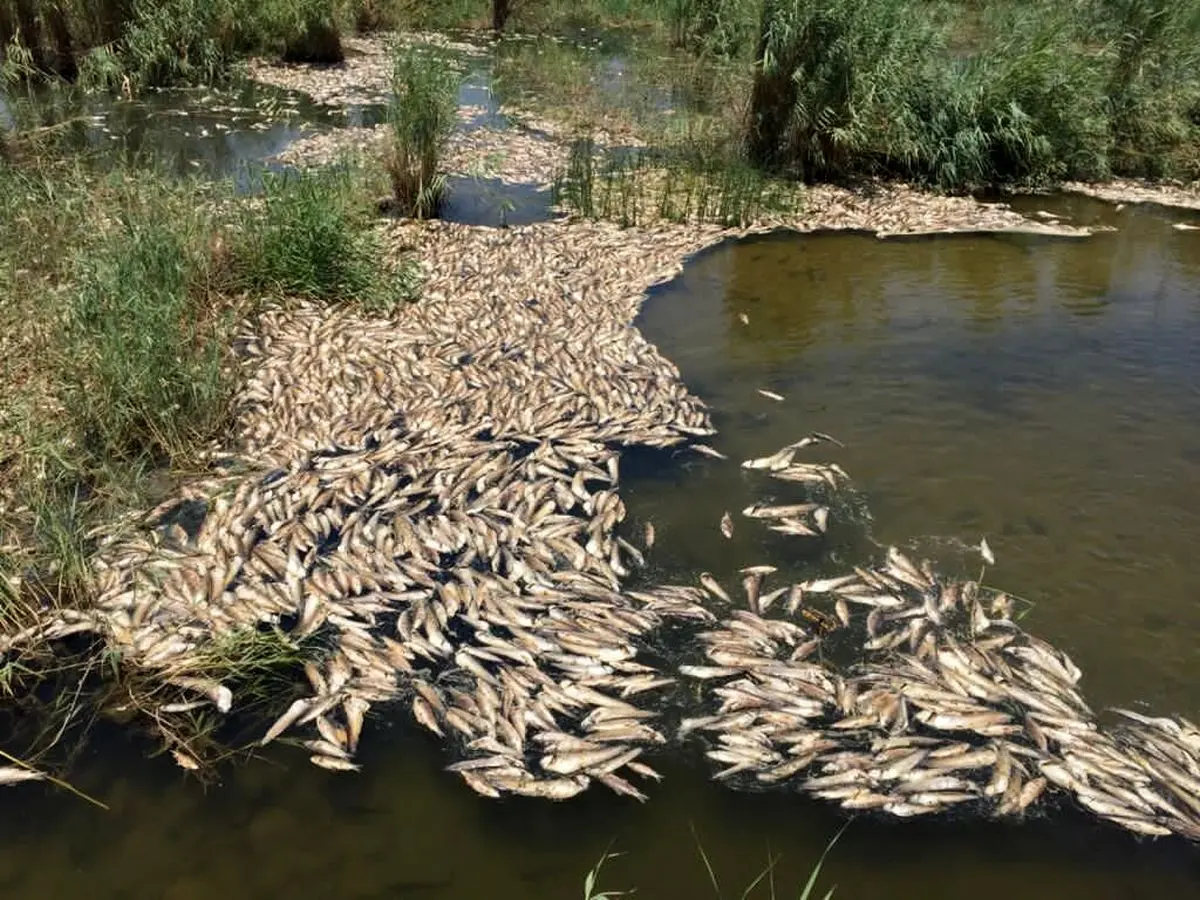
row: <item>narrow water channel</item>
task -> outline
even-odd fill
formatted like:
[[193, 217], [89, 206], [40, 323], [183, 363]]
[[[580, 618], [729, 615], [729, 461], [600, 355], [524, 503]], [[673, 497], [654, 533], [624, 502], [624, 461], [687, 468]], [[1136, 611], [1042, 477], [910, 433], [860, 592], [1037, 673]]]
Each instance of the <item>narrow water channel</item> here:
[[[725, 578], [741, 565], [769, 561], [789, 571], [859, 561], [879, 542], [912, 545], [950, 567], [979, 564], [961, 549], [986, 534], [1000, 561], [987, 578], [1035, 604], [1023, 625], [1068, 650], [1085, 672], [1083, 689], [1097, 707], [1118, 703], [1195, 716], [1200, 709], [1200, 579], [1194, 561], [1200, 522], [1200, 236], [1172, 230], [1166, 213], [1069, 200], [1054, 209], [1076, 221], [1119, 227], [1086, 241], [971, 236], [888, 242], [856, 234], [772, 237], [721, 246], [701, 255], [646, 303], [639, 325], [711, 405], [726, 463], [691, 455], [628, 459], [625, 492], [633, 528], [652, 518], [659, 532], [650, 578], [692, 578], [703, 568]], [[652, 760], [666, 777], [644, 806], [596, 789], [569, 803], [480, 799], [443, 767], [450, 758], [400, 711], [383, 711], [371, 721], [356, 776], [335, 776], [311, 767], [301, 751], [274, 747], [268, 758], [223, 770], [223, 784], [205, 790], [130, 734], [101, 728], [71, 778], [113, 808], [103, 813], [62, 792], [31, 785], [5, 792], [0, 820], [0, 892], [31, 900], [84, 896], [100, 900], [212, 898], [556, 898], [579, 895], [584, 873], [609, 849], [626, 854], [608, 863], [601, 885], [660, 899], [715, 897], [696, 844], [707, 853], [726, 897], [738, 895], [776, 854], [775, 891], [791, 895], [844, 818], [818, 802], [787, 793], [745, 794], [712, 784], [698, 747], [669, 747]], [[1026, 823], [853, 821], [828, 861], [824, 880], [841, 898], [1093, 900], [1193, 897], [1200, 882], [1200, 856], [1184, 841], [1143, 842], [1065, 808], [1047, 807]], [[828, 547], [767, 539], [736, 511], [773, 490], [737, 465], [815, 429], [831, 433], [848, 446], [817, 448], [855, 479]], [[738, 521], [733, 541], [722, 539], [716, 523], [727, 508]], [[785, 395], [783, 403], [760, 396], [759, 387]]]

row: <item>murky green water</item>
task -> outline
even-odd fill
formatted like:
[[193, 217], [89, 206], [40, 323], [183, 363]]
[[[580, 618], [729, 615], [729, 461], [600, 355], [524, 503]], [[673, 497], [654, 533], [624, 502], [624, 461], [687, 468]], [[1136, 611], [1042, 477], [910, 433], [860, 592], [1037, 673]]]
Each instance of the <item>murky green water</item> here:
[[[711, 402], [729, 464], [692, 456], [629, 459], [626, 489], [633, 525], [652, 517], [660, 533], [650, 578], [682, 577], [767, 561], [794, 570], [857, 559], [878, 542], [912, 541], [952, 568], [968, 558], [955, 547], [987, 535], [1000, 560], [989, 579], [1037, 602], [1027, 626], [1069, 650], [1085, 671], [1084, 688], [1095, 704], [1147, 702], [1156, 711], [1200, 711], [1200, 577], [1194, 564], [1200, 514], [1200, 238], [1170, 229], [1167, 214], [1113, 208], [1080, 200], [1061, 205], [1076, 220], [1116, 223], [1122, 230], [1084, 242], [970, 237], [895, 242], [850, 235], [769, 238], [712, 249], [648, 302], [639, 325], [680, 366], [690, 386]], [[281, 748], [266, 759], [224, 771], [224, 784], [205, 790], [132, 736], [101, 729], [72, 778], [113, 807], [103, 813], [64, 793], [33, 786], [5, 792], [0, 820], [0, 890], [12, 897], [173, 898], [554, 898], [577, 895], [585, 873], [608, 847], [628, 854], [609, 864], [604, 884], [662, 898], [714, 897], [696, 848], [695, 829], [728, 896], [736, 896], [777, 853], [776, 889], [789, 895], [843, 819], [818, 802], [787, 794], [740, 794], [712, 784], [696, 747], [672, 747], [654, 760], [667, 777], [645, 806], [596, 790], [567, 804], [481, 800], [443, 767], [450, 757], [398, 712], [377, 717], [364, 741], [363, 774], [344, 778], [313, 769], [300, 752]], [[1067, 809], [1051, 809], [1021, 826], [965, 820], [893, 823], [855, 819], [827, 864], [827, 880], [845, 898], [1108, 900], [1196, 896], [1200, 855], [1181, 841], [1141, 842]], [[778, 490], [741, 470], [736, 461], [772, 450], [812, 429], [832, 432], [849, 446], [821, 448], [851, 472], [857, 489], [828, 548], [766, 538], [745, 519], [730, 543], [717, 534], [718, 516]], [[786, 394], [783, 404], [758, 396], [759, 386]]]

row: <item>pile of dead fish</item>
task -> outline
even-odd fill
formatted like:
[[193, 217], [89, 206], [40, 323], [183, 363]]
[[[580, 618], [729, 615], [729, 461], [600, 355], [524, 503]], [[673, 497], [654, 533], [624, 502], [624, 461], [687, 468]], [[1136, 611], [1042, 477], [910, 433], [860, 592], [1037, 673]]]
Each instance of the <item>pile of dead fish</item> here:
[[[874, 810], [905, 818], [957, 809], [1000, 816], [1018, 816], [1048, 792], [1062, 791], [1094, 814], [1142, 835], [1180, 835], [1200, 841], [1200, 729], [1183, 719], [1150, 717], [1119, 709], [1124, 724], [1104, 729], [1078, 689], [1081, 672], [1065, 654], [1022, 630], [1013, 620], [1013, 600], [970, 581], [943, 579], [926, 561], [918, 565], [892, 547], [882, 567], [855, 569], [853, 574], [764, 589], [770, 565], [743, 569], [747, 607], [699, 636], [706, 660], [679, 668], [682, 674], [710, 683], [716, 713], [684, 719], [681, 735], [700, 734], [711, 740], [706, 755], [721, 766], [717, 779], [764, 786], [784, 784], [851, 810]], [[745, 515], [790, 524], [785, 533], [814, 534], [824, 531], [827, 508], [813, 503], [746, 508]], [[790, 472], [835, 484], [843, 472], [815, 464], [798, 467], [791, 461], [802, 443], [746, 465], [780, 477]], [[834, 659], [848, 653], [852, 664], [838, 667]], [[987, 562], [993, 561], [985, 541], [980, 548]], [[718, 584], [709, 584], [710, 591], [728, 597]]]
[[[685, 390], [675, 369], [628, 324], [647, 283], [670, 275], [683, 254], [668, 241], [631, 247], [614, 228], [584, 228], [559, 244], [542, 235], [425, 225], [416, 236], [429, 247], [425, 297], [389, 321], [317, 306], [291, 306], [266, 313], [242, 339], [246, 373], [238, 404], [242, 464], [258, 470], [192, 500], [205, 510], [197, 529], [177, 521], [109, 539], [95, 562], [98, 600], [92, 621], [125, 662], [166, 687], [153, 693], [156, 723], [206, 708], [229, 713], [243, 701], [214, 672], [223, 639], [272, 628], [293, 643], [316, 641], [328, 649], [321, 664], [307, 667], [310, 690], [267, 730], [264, 740], [298, 736], [321, 767], [351, 770], [365, 715], [371, 705], [403, 697], [420, 723], [460, 745], [459, 772], [477, 791], [565, 798], [597, 780], [617, 791], [642, 796], [624, 776], [654, 774], [637, 759], [643, 746], [666, 740], [639, 698], [671, 683], [638, 658], [650, 632], [668, 618], [709, 619], [698, 586], [625, 591], [621, 582], [643, 553], [616, 533], [625, 509], [616, 491], [620, 446], [670, 447], [712, 433], [703, 405]], [[196, 765], [190, 748], [165, 727], [164, 736], [182, 766]]]
[[196, 695], [195, 701], [169, 703], [168, 713], [210, 702], [227, 711], [235, 698], [224, 685], [195, 675], [195, 656], [213, 636], [269, 622], [299, 640], [326, 628], [334, 644], [323, 665], [307, 667], [313, 695], [296, 701], [266, 733], [264, 744], [295, 726], [309, 726], [312, 762], [330, 769], [349, 769], [369, 705], [406, 695], [418, 722], [461, 745], [466, 759], [452, 767], [483, 794], [507, 792], [559, 798], [580, 792], [594, 778], [618, 791], [641, 796], [618, 772], [654, 773], [636, 761], [643, 744], [666, 741], [630, 698], [672, 683], [636, 659], [642, 638], [666, 618], [712, 619], [699, 604], [700, 588], [667, 588], [623, 593], [620, 578], [643, 560], [640, 550], [614, 534], [625, 510], [616, 492], [618, 451], [584, 440], [470, 434], [460, 428], [412, 430], [398, 424], [373, 432], [359, 445], [316, 452], [239, 489], [229, 501], [217, 500], [194, 541], [177, 524], [157, 557], [165, 563], [139, 566], [132, 581], [119, 579], [119, 564], [104, 571], [113, 584], [103, 601], [109, 626], [137, 664], [158, 669], [166, 681]]
[[[762, 566], [745, 571], [751, 607], [718, 626], [705, 597], [726, 594], [710, 574], [696, 586], [625, 587], [643, 552], [620, 534], [619, 453], [627, 446], [678, 447], [713, 433], [704, 405], [684, 388], [677, 370], [631, 326], [647, 287], [675, 275], [686, 255], [727, 235], [719, 229], [635, 229], [578, 222], [504, 230], [395, 223], [385, 229], [396, 254], [418, 254], [426, 281], [422, 299], [385, 320], [345, 308], [289, 303], [261, 314], [239, 341], [245, 371], [238, 397], [235, 462], [245, 474], [220, 478], [191, 497], [203, 520], [190, 530], [159, 508], [138, 530], [108, 534], [94, 563], [97, 603], [62, 627], [95, 629], [127, 666], [158, 686], [141, 698], [156, 724], [199, 711], [233, 712], [245, 702], [223, 679], [222, 648], [234, 636], [257, 632], [325, 650], [307, 669], [308, 688], [263, 735], [302, 741], [316, 765], [350, 770], [370, 707], [402, 699], [420, 723], [459, 747], [453, 768], [478, 792], [566, 798], [596, 782], [640, 798], [630, 776], [655, 777], [640, 754], [666, 739], [650, 701], [673, 676], [650, 665], [654, 629], [672, 619], [700, 621], [707, 662], [683, 673], [718, 681], [716, 714], [686, 722], [684, 730], [712, 735], [724, 777], [791, 784], [816, 795], [904, 815], [968, 805], [1012, 814], [1032, 804], [1047, 785], [1063, 789], [1111, 820], [1143, 832], [1197, 835], [1198, 735], [1188, 722], [1131, 718], [1123, 729], [1101, 730], [1074, 685], [1079, 673], [1065, 658], [1014, 625], [1003, 601], [893, 555], [885, 566], [838, 579], [767, 590]], [[842, 484], [844, 471], [795, 458], [816, 435], [746, 466], [798, 486]], [[829, 521], [825, 505], [806, 503], [749, 506], [746, 515], [788, 535], [819, 536]], [[855, 620], [851, 608], [865, 609], [865, 660], [842, 670], [825, 659]], [[163, 736], [182, 766], [197, 765], [182, 730], [163, 726]]]

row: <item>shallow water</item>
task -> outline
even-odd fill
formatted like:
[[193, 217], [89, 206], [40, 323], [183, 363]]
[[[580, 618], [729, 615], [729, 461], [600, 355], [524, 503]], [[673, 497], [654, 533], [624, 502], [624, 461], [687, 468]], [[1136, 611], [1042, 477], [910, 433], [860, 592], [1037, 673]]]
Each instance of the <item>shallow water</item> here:
[[552, 218], [553, 191], [528, 184], [507, 183], [498, 179], [452, 176], [447, 179], [447, 193], [438, 217], [444, 220], [467, 225], [496, 227], [525, 225], [546, 221]]
[[[624, 489], [633, 528], [649, 516], [659, 530], [650, 579], [691, 578], [701, 568], [725, 577], [738, 566], [769, 561], [794, 572], [862, 559], [878, 541], [909, 543], [975, 575], [978, 561], [955, 548], [987, 536], [1000, 561], [987, 578], [1036, 603], [1025, 625], [1068, 650], [1085, 671], [1083, 690], [1096, 705], [1145, 703], [1158, 712], [1200, 712], [1198, 578], [1192, 559], [1200, 525], [1200, 235], [1171, 231], [1167, 213], [1080, 201], [1033, 201], [1083, 223], [1115, 223], [1121, 230], [1081, 242], [1005, 236], [883, 241], [855, 234], [773, 237], [713, 248], [647, 302], [639, 325], [680, 367], [690, 387], [710, 402], [727, 464], [696, 456], [629, 455]], [[103, 813], [62, 792], [30, 786], [5, 792], [0, 820], [0, 888], [7, 896], [121, 898], [517, 898], [578, 896], [584, 873], [610, 848], [627, 854], [607, 864], [601, 885], [663, 898], [714, 896], [696, 847], [700, 840], [727, 896], [740, 894], [774, 852], [776, 890], [790, 895], [844, 819], [819, 802], [784, 793], [744, 795], [713, 784], [696, 747], [669, 748], [653, 760], [667, 778], [644, 807], [597, 789], [567, 804], [481, 800], [443, 767], [450, 757], [398, 710], [372, 720], [357, 776], [336, 776], [311, 768], [301, 751], [273, 749], [270, 758], [223, 770], [224, 784], [205, 791], [164, 758], [144, 761], [147, 745], [115, 728], [101, 729], [71, 778], [113, 807]], [[1142, 842], [1067, 809], [1049, 808], [1027, 823], [853, 821], [827, 863], [824, 883], [846, 898], [1113, 900], [1132, 897], [1193, 897], [1200, 882], [1200, 854], [1181, 841]], [[855, 481], [828, 547], [768, 539], [743, 518], [729, 543], [718, 535], [719, 515], [781, 490], [740, 469], [738, 460], [771, 451], [813, 429], [830, 432], [849, 446], [812, 452], [843, 464]], [[757, 395], [759, 386], [787, 395], [781, 404]]]
[[[22, 114], [42, 125], [60, 124], [64, 146], [68, 151], [86, 152], [105, 161], [153, 163], [169, 174], [233, 179], [241, 190], [251, 189], [261, 171], [282, 169], [265, 161], [299, 138], [347, 124], [366, 123], [373, 117], [369, 109], [352, 109], [347, 114], [311, 103], [304, 95], [242, 81], [226, 88], [180, 89], [145, 92], [130, 100], [105, 94], [86, 94], [76, 91], [41, 91], [33, 103], [19, 102]], [[4, 125], [7, 107], [0, 101], [0, 126]]]

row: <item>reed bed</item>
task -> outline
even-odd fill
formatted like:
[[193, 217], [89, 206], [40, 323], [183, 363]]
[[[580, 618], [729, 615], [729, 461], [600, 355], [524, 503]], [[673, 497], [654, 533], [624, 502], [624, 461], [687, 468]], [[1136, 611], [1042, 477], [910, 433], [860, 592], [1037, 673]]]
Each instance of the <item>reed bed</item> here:
[[755, 76], [746, 135], [751, 158], [764, 167], [785, 170], [808, 181], [834, 181], [881, 175], [953, 190], [1000, 184], [1049, 185], [1066, 179], [1099, 180], [1115, 174], [1162, 175], [1172, 172], [1194, 178], [1195, 147], [1200, 146], [1200, 79], [1196, 75], [1200, 49], [1200, 3], [1129, 0], [1068, 6], [1043, 2], [1001, 5], [979, 17], [972, 46], [950, 51], [955, 26], [946, 6], [915, 15], [912, 0], [766, 0], [763, 6]]

